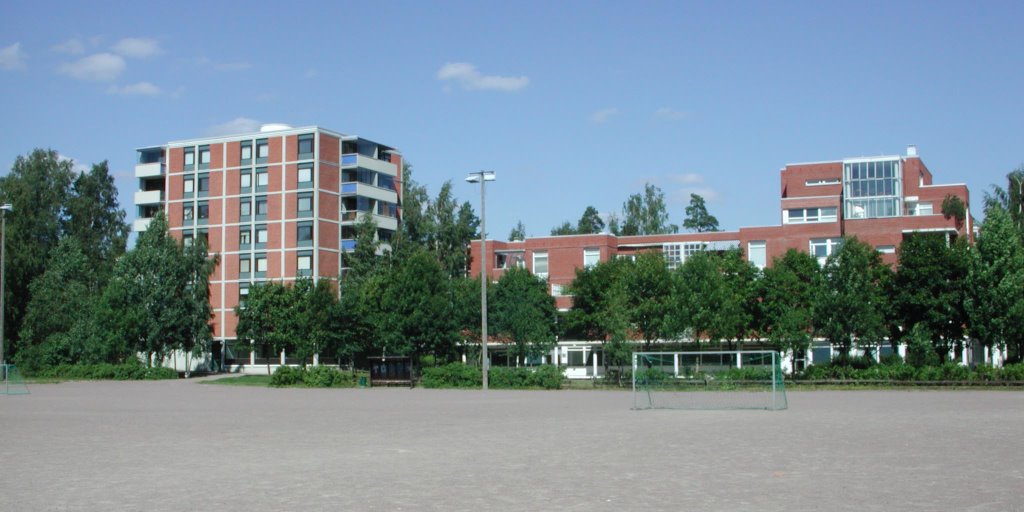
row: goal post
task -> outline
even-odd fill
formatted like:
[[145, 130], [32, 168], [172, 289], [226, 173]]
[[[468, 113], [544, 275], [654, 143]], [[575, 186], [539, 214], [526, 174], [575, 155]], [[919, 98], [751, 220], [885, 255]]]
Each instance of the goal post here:
[[784, 410], [788, 407], [782, 371], [780, 354], [774, 351], [736, 350], [732, 351], [672, 352], [634, 352], [632, 360], [633, 409], [681, 409], [704, 410], [744, 409]]
[[29, 390], [15, 365], [11, 364], [0, 364], [0, 395], [18, 395], [29, 394]]

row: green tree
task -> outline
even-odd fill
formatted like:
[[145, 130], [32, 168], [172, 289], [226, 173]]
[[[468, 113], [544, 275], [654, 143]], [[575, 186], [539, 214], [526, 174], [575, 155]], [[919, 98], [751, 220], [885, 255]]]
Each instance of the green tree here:
[[338, 301], [330, 280], [324, 279], [314, 280], [306, 278], [297, 280], [289, 287], [286, 307], [290, 310], [285, 316], [286, 320], [285, 330], [287, 335], [292, 341], [293, 348], [292, 355], [301, 361], [303, 366], [316, 354], [325, 355], [329, 354], [336, 355], [340, 344], [339, 327], [340, 311], [338, 311]]
[[662, 190], [653, 184], [646, 183], [643, 194], [634, 194], [628, 197], [623, 206], [623, 218], [621, 228], [617, 218], [609, 224], [615, 228], [613, 234], [624, 236], [663, 234], [678, 232], [678, 226], [668, 223], [668, 213]]
[[892, 303], [892, 309], [903, 325], [900, 332], [908, 334], [915, 325], [922, 324], [927, 333], [931, 334], [934, 351], [945, 361], [952, 349], [962, 350], [966, 313], [964, 307], [968, 267], [968, 248], [963, 240], [949, 246], [943, 234], [929, 233], [918, 233], [904, 239], [900, 247], [898, 268], [888, 294]]
[[66, 235], [77, 239], [82, 250], [96, 267], [97, 280], [94, 287], [96, 294], [109, 278], [115, 262], [125, 251], [129, 228], [125, 220], [125, 213], [119, 206], [117, 189], [113, 178], [109, 172], [108, 165], [105, 161], [93, 165], [89, 171], [78, 174], [71, 186], [70, 194], [67, 199], [65, 229]]
[[479, 221], [468, 202], [458, 205], [452, 193], [452, 185], [449, 180], [441, 188], [437, 196], [428, 209], [434, 229], [428, 239], [428, 246], [449, 277], [465, 276], [468, 271], [468, 253], [466, 249], [470, 241], [478, 235]]
[[395, 263], [391, 271], [384, 276], [379, 290], [380, 306], [375, 339], [375, 348], [385, 354], [396, 354], [412, 356], [417, 360], [421, 356], [429, 354], [441, 359], [447, 358], [455, 351], [459, 338], [449, 287], [450, 280], [435, 257], [424, 251], [418, 251]]
[[526, 239], [526, 235], [525, 226], [520, 219], [513, 228], [509, 234], [508, 241], [522, 241]]
[[1024, 254], [1019, 233], [1009, 213], [1000, 205], [991, 203], [986, 207], [985, 216], [974, 250], [970, 252], [966, 309], [970, 334], [986, 347], [993, 348], [1007, 343], [1010, 350], [1010, 361], [1020, 361], [1024, 352], [1024, 323], [1019, 320], [1024, 317]]
[[428, 241], [434, 229], [433, 222], [429, 214], [428, 209], [430, 198], [425, 187], [417, 182], [412, 177], [412, 166], [407, 162], [403, 162], [403, 174], [404, 182], [402, 198], [402, 217], [396, 245], [411, 244], [416, 247], [423, 248], [427, 247]]
[[205, 238], [199, 238], [194, 244], [180, 247], [180, 253], [177, 264], [181, 267], [182, 284], [184, 288], [181, 299], [184, 304], [183, 332], [175, 348], [182, 351], [186, 357], [186, 377], [190, 375], [191, 365], [188, 358], [192, 355], [199, 355], [210, 350], [210, 345], [213, 340], [213, 333], [211, 323], [213, 313], [210, 298], [209, 279], [220, 260], [218, 255], [210, 256]]
[[587, 206], [577, 224], [576, 231], [577, 234], [597, 234], [602, 233], [605, 227], [605, 224], [596, 208], [592, 206]]
[[1024, 237], [1024, 164], [1007, 174], [1007, 185], [1005, 189], [997, 185], [993, 185], [991, 193], [985, 193], [985, 212], [994, 207], [1001, 207], [1009, 217], [1019, 236]]
[[593, 266], [576, 269], [576, 277], [567, 289], [573, 297], [573, 307], [566, 316], [566, 330], [580, 339], [601, 340], [604, 356], [604, 367], [619, 366], [629, 363], [629, 357], [626, 341], [628, 336], [629, 322], [624, 277], [630, 262], [620, 259], [612, 259]]
[[556, 236], [573, 235], [577, 234], [577, 230], [569, 221], [565, 221], [560, 225], [552, 228], [551, 233], [552, 236]]
[[294, 314], [295, 308], [291, 307], [291, 299], [289, 289], [282, 284], [273, 282], [263, 282], [251, 286], [244, 304], [240, 304], [234, 309], [238, 319], [236, 330], [237, 338], [251, 341], [256, 351], [264, 353], [266, 357], [268, 376], [271, 372], [271, 362], [282, 350], [291, 352], [293, 348], [292, 339], [296, 322], [290, 315]]
[[[200, 297], [207, 297], [208, 290], [197, 276], [203, 269], [196, 270], [193, 263], [209, 269], [213, 266], [205, 258], [205, 247], [200, 244], [193, 260], [185, 256], [180, 245], [168, 233], [166, 220], [162, 213], [158, 213], [151, 222], [147, 230], [139, 236], [136, 247], [117, 261], [113, 277], [104, 292], [102, 317], [104, 328], [116, 338], [123, 341], [130, 352], [147, 354], [161, 360], [171, 349], [180, 348], [201, 338], [199, 323], [204, 315], [203, 308], [197, 307]], [[196, 263], [201, 255], [204, 259], [200, 265]]]
[[95, 268], [74, 238], [64, 238], [52, 253], [45, 272], [31, 283], [30, 288], [31, 297], [26, 310], [25, 319], [19, 338], [18, 364], [28, 370], [37, 370], [43, 367], [62, 364], [113, 362], [114, 356], [102, 340], [97, 339], [94, 319], [97, 312], [96, 294], [93, 290]]
[[765, 269], [763, 278], [760, 282], [760, 312], [759, 316], [762, 334], [773, 349], [781, 352], [792, 351], [795, 357], [802, 359], [803, 355], [810, 346], [814, 330], [813, 320], [814, 314], [814, 298], [822, 285], [820, 269], [815, 258], [807, 253], [790, 248], [781, 258], [774, 259], [771, 267]]
[[355, 227], [355, 246], [352, 250], [343, 252], [343, 266], [349, 269], [343, 279], [347, 279], [350, 277], [363, 278], [378, 272], [382, 263], [378, 253], [380, 244], [377, 239], [377, 225], [372, 215], [368, 214], [361, 214]]
[[880, 254], [872, 247], [853, 237], [845, 238], [841, 247], [828, 258], [822, 272], [823, 282], [816, 295], [814, 310], [815, 315], [814, 322], [822, 336], [838, 347], [842, 354], [848, 355], [855, 341], [869, 347], [886, 335], [885, 311], [889, 306], [884, 292], [887, 280], [891, 278], [891, 269], [882, 263]]
[[945, 219], [954, 219], [957, 229], [962, 228], [967, 215], [967, 208], [961, 197], [950, 194], [947, 194], [942, 203], [941, 207], [941, 211]]
[[513, 342], [510, 353], [518, 358], [538, 358], [552, 349], [555, 343], [555, 322], [556, 310], [554, 298], [547, 293], [547, 281], [535, 276], [524, 268], [514, 267], [505, 271], [495, 287], [494, 306], [494, 323], [496, 332], [505, 335]]
[[624, 286], [627, 316], [632, 328], [644, 339], [644, 350], [650, 351], [653, 341], [673, 338], [676, 333], [676, 324], [672, 320], [674, 304], [674, 290], [672, 275], [660, 253], [646, 252], [638, 255], [635, 261], [627, 266], [624, 278]]
[[67, 202], [70, 186], [75, 175], [70, 160], [61, 158], [55, 150], [36, 149], [27, 156], [19, 156], [6, 176], [0, 177], [0, 203], [11, 203], [14, 212], [6, 214], [6, 275], [4, 304], [5, 310], [5, 338], [14, 342], [13, 347], [17, 348], [17, 335], [21, 329], [26, 307], [30, 298], [29, 286], [34, 279], [43, 273], [52, 251], [56, 248], [61, 237], [64, 220], [64, 206]]
[[718, 219], [708, 212], [704, 198], [700, 195], [691, 193], [690, 198], [690, 203], [685, 210], [686, 216], [683, 225], [686, 229], [700, 233], [705, 232], [714, 232], [719, 231]]
[[727, 341], [730, 345], [745, 338], [751, 333], [756, 306], [757, 269], [743, 259], [742, 254], [737, 250], [723, 253], [701, 252], [691, 255], [673, 276], [676, 289], [675, 299], [677, 306], [674, 313], [673, 322], [679, 332], [690, 328], [699, 350], [701, 337], [710, 341]]

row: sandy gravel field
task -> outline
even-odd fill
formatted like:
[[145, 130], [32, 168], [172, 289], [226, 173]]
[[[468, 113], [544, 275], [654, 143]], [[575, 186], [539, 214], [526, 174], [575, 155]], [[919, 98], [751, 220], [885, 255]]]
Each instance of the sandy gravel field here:
[[32, 385], [28, 396], [0, 396], [0, 511], [101, 511], [118, 510], [195, 511], [378, 510], [565, 510], [608, 511], [658, 510], [913, 511], [1024, 511], [1024, 391], [790, 391], [787, 411], [632, 411], [629, 392], [591, 391], [473, 391], [408, 389], [322, 390], [227, 387], [180, 380], [160, 382], [86, 382]]

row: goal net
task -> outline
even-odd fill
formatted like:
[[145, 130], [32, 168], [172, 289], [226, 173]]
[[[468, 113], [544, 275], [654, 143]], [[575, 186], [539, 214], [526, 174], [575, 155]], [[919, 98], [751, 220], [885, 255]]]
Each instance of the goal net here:
[[2, 364], [0, 367], [0, 395], [15, 395], [28, 394], [29, 390], [15, 365], [7, 364]]
[[690, 409], [695, 410], [750, 409], [782, 410], [788, 408], [779, 353], [772, 351], [710, 351], [706, 352], [633, 352], [633, 409]]

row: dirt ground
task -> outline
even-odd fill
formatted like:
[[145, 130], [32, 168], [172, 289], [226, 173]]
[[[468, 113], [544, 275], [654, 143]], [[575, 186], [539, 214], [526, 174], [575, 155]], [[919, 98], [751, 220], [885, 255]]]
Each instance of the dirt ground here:
[[474, 391], [406, 389], [338, 390], [274, 389], [202, 385], [194, 381], [90, 382], [33, 385], [28, 396], [0, 396], [0, 511], [208, 510], [213, 511], [356, 510], [605, 510], [1024, 511], [1024, 391], [791, 391], [786, 411], [632, 411], [629, 392], [591, 391]]

